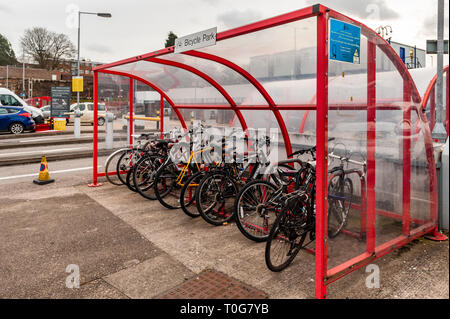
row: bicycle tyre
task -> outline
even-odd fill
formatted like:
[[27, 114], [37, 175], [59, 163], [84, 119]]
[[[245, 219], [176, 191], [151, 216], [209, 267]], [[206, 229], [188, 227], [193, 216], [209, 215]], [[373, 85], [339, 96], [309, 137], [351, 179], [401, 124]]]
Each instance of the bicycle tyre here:
[[286, 209], [283, 209], [281, 213], [277, 217], [272, 227], [266, 242], [265, 253], [265, 261], [267, 266], [271, 271], [275, 272], [279, 272], [283, 270], [289, 266], [292, 262], [300, 250], [303, 242], [306, 237], [307, 233], [305, 232], [300, 238], [300, 243], [296, 245], [293, 252], [289, 255], [287, 254], [285, 255], [289, 257], [285, 261], [280, 264], [275, 265], [273, 253], [271, 253], [271, 249], [275, 244], [277, 240], [284, 241], [286, 240], [276, 238], [280, 235], [281, 230], [286, 222], [286, 219], [289, 218], [286, 213]]
[[[125, 152], [129, 150], [128, 148], [124, 149], [121, 149], [117, 150], [108, 156], [108, 157], [105, 162], [105, 176], [108, 182], [112, 184], [117, 186], [121, 186], [124, 185], [120, 179], [117, 175], [117, 163], [113, 162], [116, 157], [118, 161], [119, 160], [123, 152]], [[118, 180], [118, 181], [114, 180], [111, 176], [116, 176]], [[110, 172], [110, 167], [113, 167], [114, 170]], [[114, 174], [111, 173], [116, 173]]]
[[152, 155], [154, 154], [141, 157], [138, 162], [137, 162], [133, 171], [133, 182], [135, 186], [138, 193], [145, 198], [151, 200], [156, 200], [157, 198], [154, 192], [154, 180], [158, 167], [164, 162], [164, 158], [159, 155]]
[[[181, 190], [180, 197], [180, 204], [182, 209], [185, 214], [193, 218], [201, 217], [199, 213], [196, 205], [195, 196], [195, 191], [198, 186], [190, 186], [192, 184], [199, 184], [205, 175], [205, 172], [201, 171], [194, 174], [188, 179], [184, 185]], [[190, 200], [186, 198], [186, 193], [189, 188], [190, 187], [191, 194], [192, 196]]]
[[[254, 192], [259, 190], [256, 188], [263, 187], [271, 190], [272, 194], [278, 189], [275, 185], [269, 182], [262, 180], [253, 180], [245, 185], [240, 191], [236, 197], [234, 204], [234, 213], [236, 225], [242, 234], [249, 239], [258, 242], [266, 241], [269, 235], [270, 229], [276, 217], [276, 214], [272, 222], [265, 225], [266, 221], [268, 220], [266, 212], [270, 212], [266, 209], [262, 211], [265, 207], [261, 206], [268, 200], [263, 201], [265, 202], [260, 201], [261, 196], [254, 196]], [[252, 209], [252, 213], [245, 215], [246, 211], [244, 211], [244, 201], [250, 205], [247, 207]], [[252, 214], [255, 216], [252, 223], [243, 219]], [[255, 206], [253, 211], [252, 203], [248, 202], [252, 200]], [[255, 235], [260, 231], [261, 235]], [[265, 216], [261, 216], [261, 214], [265, 214]]]
[[[230, 221], [234, 218], [234, 199], [232, 204], [226, 203], [226, 199], [231, 198], [236, 196], [238, 190], [235, 181], [228, 176], [228, 174], [222, 171], [213, 171], [205, 176], [200, 182], [196, 190], [196, 194], [195, 195], [197, 208], [200, 214], [205, 221], [215, 226], [219, 226]], [[202, 206], [213, 193], [214, 195], [214, 203], [211, 203], [208, 208]], [[222, 179], [221, 186], [219, 186], [215, 180], [216, 177]], [[215, 187], [208, 185], [214, 181]]]

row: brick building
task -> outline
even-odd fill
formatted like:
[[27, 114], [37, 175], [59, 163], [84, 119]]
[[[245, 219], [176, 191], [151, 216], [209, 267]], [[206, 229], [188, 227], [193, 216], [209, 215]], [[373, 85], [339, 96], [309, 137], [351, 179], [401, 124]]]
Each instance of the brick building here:
[[[49, 96], [51, 87], [54, 86], [71, 86], [71, 82], [72, 76], [77, 74], [77, 61], [72, 59], [70, 60], [62, 60], [56, 69], [52, 70], [41, 69], [36, 64], [25, 64], [25, 78], [23, 84], [23, 70], [22, 65], [10, 66], [0, 66], [0, 87], [7, 87], [19, 95], [24, 91], [26, 98], [41, 96]], [[84, 91], [80, 95], [81, 99], [86, 99], [88, 100], [92, 98], [93, 82], [93, 75], [92, 68], [102, 63], [94, 62], [87, 60], [80, 60], [80, 75], [84, 77]], [[76, 93], [72, 96], [75, 100]], [[8, 73], [8, 80], [6, 79]]]

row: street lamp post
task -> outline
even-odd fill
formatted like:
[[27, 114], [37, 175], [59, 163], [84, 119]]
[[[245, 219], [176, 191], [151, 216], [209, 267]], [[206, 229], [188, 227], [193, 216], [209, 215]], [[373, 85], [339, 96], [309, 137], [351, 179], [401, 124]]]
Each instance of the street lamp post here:
[[436, 82], [435, 97], [436, 105], [435, 109], [436, 117], [436, 122], [432, 133], [433, 139], [435, 139], [442, 143], [445, 143], [447, 137], [447, 133], [444, 124], [445, 113], [443, 99], [443, 72], [444, 36], [444, 0], [438, 0], [437, 32], [437, 73]]
[[[77, 76], [80, 76], [80, 30], [81, 14], [96, 15], [100, 17], [106, 18], [110, 18], [113, 16], [109, 13], [101, 13], [85, 12], [79, 11], [78, 14], [78, 36], [77, 55]], [[77, 92], [77, 107], [79, 104], [80, 92]]]

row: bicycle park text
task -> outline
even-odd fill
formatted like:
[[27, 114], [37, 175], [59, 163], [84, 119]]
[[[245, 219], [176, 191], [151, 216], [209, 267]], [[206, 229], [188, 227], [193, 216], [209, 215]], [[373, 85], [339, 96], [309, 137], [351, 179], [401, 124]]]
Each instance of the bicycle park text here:
[[219, 313], [232, 314], [269, 314], [269, 304], [242, 303], [244, 304], [227, 303], [223, 303], [223, 307], [217, 307], [213, 305], [192, 305], [189, 303], [180, 307], [180, 314], [195, 314], [206, 315], [210, 318], [215, 312]]

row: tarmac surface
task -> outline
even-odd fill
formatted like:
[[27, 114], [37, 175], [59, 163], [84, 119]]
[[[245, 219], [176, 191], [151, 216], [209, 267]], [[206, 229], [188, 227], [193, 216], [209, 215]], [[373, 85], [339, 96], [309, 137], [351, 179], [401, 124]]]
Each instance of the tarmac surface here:
[[[271, 298], [314, 298], [314, 256], [302, 251], [289, 268], [279, 274], [268, 270], [264, 261], [264, 243], [254, 243], [244, 238], [233, 223], [218, 227], [211, 226], [199, 218], [193, 220], [178, 210], [167, 210], [156, 201], [149, 201], [123, 187], [114, 186], [104, 182], [102, 187], [90, 188], [86, 185], [91, 181], [90, 169], [64, 174], [54, 174], [56, 182], [45, 186], [32, 185], [32, 177], [9, 181], [3, 185], [0, 200], [0, 298], [156, 298], [207, 270], [214, 270], [256, 289]], [[380, 268], [380, 288], [366, 288], [367, 275], [365, 266], [328, 286], [328, 298], [449, 298], [449, 242], [434, 242], [424, 239], [419, 239], [373, 262]], [[76, 264], [80, 270], [80, 288], [66, 288], [66, 266]]]

